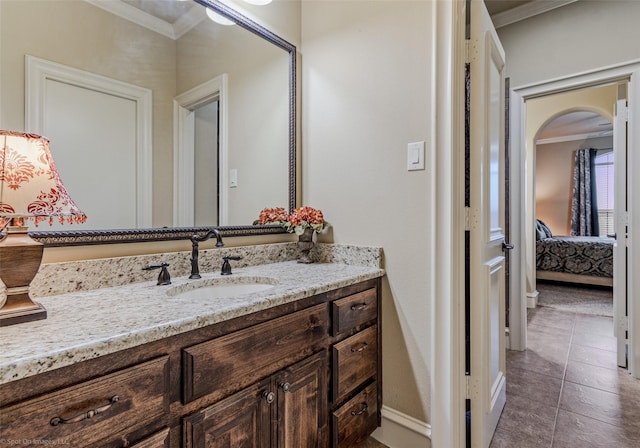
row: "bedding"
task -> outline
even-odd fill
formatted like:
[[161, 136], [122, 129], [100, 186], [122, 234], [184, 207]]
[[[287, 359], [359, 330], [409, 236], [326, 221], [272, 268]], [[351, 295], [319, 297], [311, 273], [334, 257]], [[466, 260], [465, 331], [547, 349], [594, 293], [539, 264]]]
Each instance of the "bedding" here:
[[543, 221], [536, 219], [536, 277], [540, 279], [608, 286], [613, 286], [613, 247], [615, 240], [607, 237], [579, 236], [553, 236], [548, 226]]
[[[613, 246], [615, 239], [604, 237], [566, 236], [553, 236], [536, 240], [536, 265], [538, 278], [557, 279], [545, 273], [559, 273], [580, 276], [573, 280], [569, 277], [563, 278], [562, 281], [575, 281], [587, 283], [606, 284], [612, 284], [613, 270]], [[588, 278], [596, 278], [592, 283]]]

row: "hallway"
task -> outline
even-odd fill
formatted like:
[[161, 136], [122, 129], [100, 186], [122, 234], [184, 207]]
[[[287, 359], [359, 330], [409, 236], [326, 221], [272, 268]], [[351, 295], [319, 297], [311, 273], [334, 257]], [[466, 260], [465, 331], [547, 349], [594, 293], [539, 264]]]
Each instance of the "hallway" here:
[[604, 447], [628, 448], [640, 446], [640, 380], [633, 380], [624, 369], [616, 368], [615, 339], [613, 335], [613, 320], [609, 317], [579, 314], [542, 307], [528, 310], [528, 351], [507, 351], [507, 401], [490, 448], [599, 448]]

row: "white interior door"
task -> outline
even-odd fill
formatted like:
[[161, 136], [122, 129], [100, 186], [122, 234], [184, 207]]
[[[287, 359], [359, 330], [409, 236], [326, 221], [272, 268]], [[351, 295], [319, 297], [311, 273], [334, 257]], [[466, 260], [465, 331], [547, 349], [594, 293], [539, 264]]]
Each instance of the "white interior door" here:
[[613, 142], [614, 154], [614, 206], [615, 212], [614, 225], [616, 237], [613, 259], [614, 271], [613, 286], [614, 318], [614, 334], [617, 339], [617, 362], [620, 367], [627, 367], [627, 355], [626, 346], [628, 326], [627, 299], [627, 252], [628, 228], [627, 197], [626, 193], [627, 185], [627, 133], [628, 111], [627, 113], [626, 94], [624, 99], [618, 99], [615, 109]]
[[505, 303], [505, 265], [504, 248], [505, 244], [504, 131], [504, 52], [483, 1], [471, 0], [471, 41], [469, 47], [470, 79], [470, 186], [469, 219], [470, 244], [469, 249], [470, 282], [469, 295], [470, 311], [469, 334], [470, 338], [469, 397], [471, 404], [471, 447], [488, 447], [490, 443], [506, 400]]
[[[137, 228], [136, 133], [136, 103], [129, 99], [54, 80], [47, 80], [43, 109], [44, 121], [41, 133], [51, 140], [51, 150], [62, 180], [70, 195], [87, 216], [87, 221], [83, 224], [74, 225], [72, 230], [106, 228], [104, 229]], [[54, 222], [52, 229], [68, 230], [69, 226]]]
[[[70, 195], [87, 216], [87, 222], [73, 225], [73, 230], [88, 229], [124, 229], [152, 227], [152, 94], [151, 90], [99, 75], [30, 56], [25, 57], [25, 105], [26, 131], [40, 134], [50, 138], [52, 154], [62, 180]], [[53, 229], [69, 229], [54, 222]]]

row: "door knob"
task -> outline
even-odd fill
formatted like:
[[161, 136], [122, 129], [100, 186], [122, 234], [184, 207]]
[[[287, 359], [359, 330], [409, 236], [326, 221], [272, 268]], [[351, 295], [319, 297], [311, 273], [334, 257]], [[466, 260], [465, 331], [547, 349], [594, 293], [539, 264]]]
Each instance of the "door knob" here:
[[514, 245], [512, 244], [506, 243], [504, 240], [502, 243], [502, 249], [505, 250], [510, 250], [514, 249]]
[[274, 402], [275, 398], [275, 394], [274, 392], [264, 391], [262, 394], [262, 396], [268, 404], [270, 404]]

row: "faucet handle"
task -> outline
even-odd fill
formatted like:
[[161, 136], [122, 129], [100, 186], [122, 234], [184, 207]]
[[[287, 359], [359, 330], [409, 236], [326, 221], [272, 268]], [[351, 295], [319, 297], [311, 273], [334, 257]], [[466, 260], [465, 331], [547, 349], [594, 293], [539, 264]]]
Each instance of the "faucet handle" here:
[[161, 269], [158, 277], [157, 285], [167, 285], [171, 284], [170, 276], [169, 272], [167, 268], [170, 264], [164, 262], [159, 265], [150, 265], [142, 269], [145, 270], [150, 270]]
[[232, 260], [237, 261], [242, 259], [242, 257], [238, 256], [224, 256], [223, 259], [223, 264], [221, 270], [221, 275], [230, 275], [232, 274], [231, 270], [231, 266], [228, 260]]

